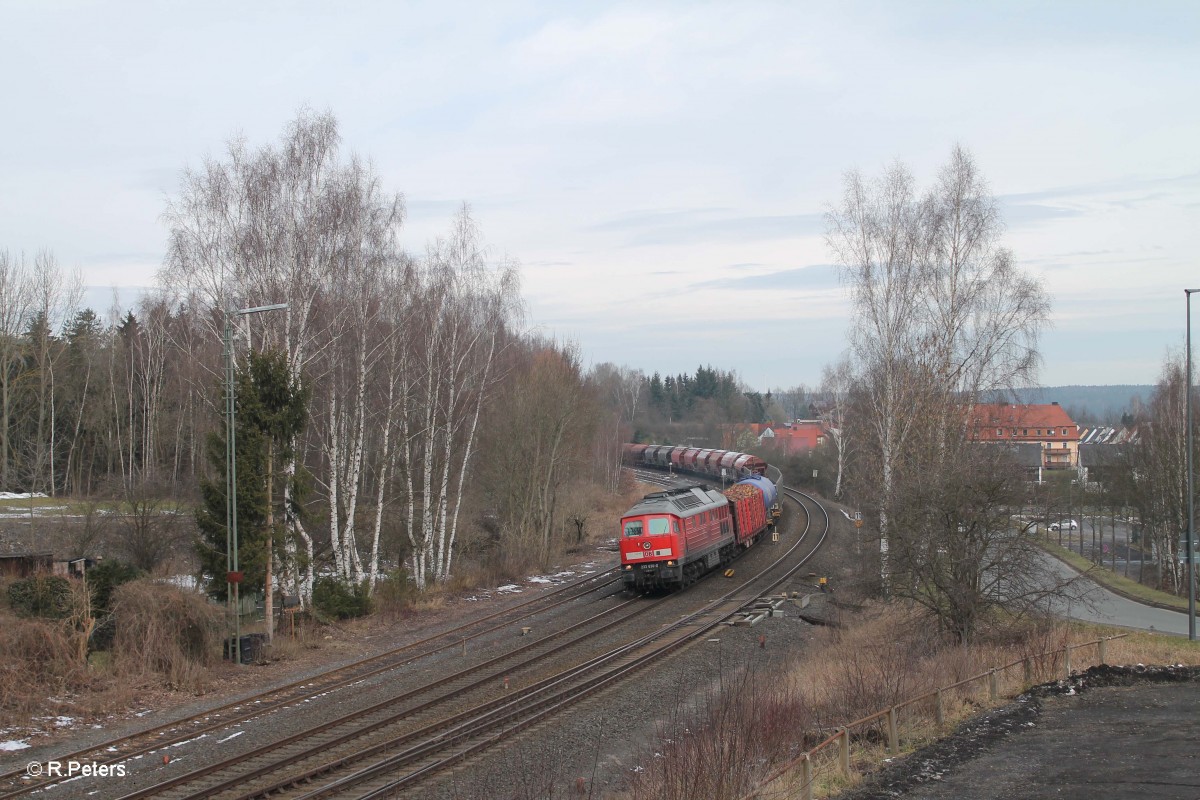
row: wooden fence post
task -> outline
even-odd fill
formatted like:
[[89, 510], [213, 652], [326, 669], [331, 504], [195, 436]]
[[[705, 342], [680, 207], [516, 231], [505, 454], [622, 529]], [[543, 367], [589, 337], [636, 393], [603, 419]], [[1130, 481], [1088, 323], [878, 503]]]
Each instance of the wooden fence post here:
[[989, 699], [994, 702], [999, 698], [999, 677], [996, 668], [991, 668], [989, 676]]
[[1023, 658], [1024, 678], [1025, 685], [1030, 685], [1033, 683], [1032, 670], [1032, 663], [1030, 657]]
[[899, 755], [899, 749], [897, 715], [897, 710], [894, 705], [888, 709], [887, 715], [888, 735], [888, 744], [890, 752], [894, 755]]
[[941, 688], [938, 688], [936, 692], [936, 721], [939, 728], [945, 727], [945, 720], [943, 698], [943, 692]]
[[839, 756], [840, 766], [843, 776], [848, 778], [850, 775], [850, 736], [848, 728], [844, 727], [841, 730], [841, 736], [839, 746]]
[[801, 779], [802, 781], [801, 794], [801, 800], [813, 800], [813, 767], [810, 759], [807, 753], [801, 758]]
[[1070, 645], [1064, 646], [1064, 679], [1069, 679], [1071, 675]]
[[1100, 665], [1106, 664], [1106, 652], [1107, 638], [1101, 638], [1098, 643], [1098, 661]]

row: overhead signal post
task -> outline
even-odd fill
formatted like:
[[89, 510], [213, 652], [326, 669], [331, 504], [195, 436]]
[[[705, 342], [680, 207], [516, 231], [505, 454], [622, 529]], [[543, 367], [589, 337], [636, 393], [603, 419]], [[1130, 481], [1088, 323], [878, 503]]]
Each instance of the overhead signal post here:
[[[236, 409], [232, 319], [234, 315], [242, 316], [274, 310], [287, 310], [288, 304], [280, 303], [236, 310], [228, 309], [225, 314], [223, 335], [224, 341], [226, 396], [226, 487], [227, 539], [226, 545], [227, 561], [227, 606], [231, 607], [234, 620], [234, 637], [232, 643], [232, 651], [234, 662], [240, 666], [240, 586], [242, 574], [239, 568], [238, 551], [236, 476], [236, 431], [235, 421]], [[272, 590], [268, 584], [266, 591]]]

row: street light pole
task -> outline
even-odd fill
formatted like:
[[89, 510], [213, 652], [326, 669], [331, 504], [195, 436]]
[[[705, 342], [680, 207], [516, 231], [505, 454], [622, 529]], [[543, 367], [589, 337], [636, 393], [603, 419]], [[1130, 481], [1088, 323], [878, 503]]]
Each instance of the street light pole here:
[[235, 411], [234, 394], [232, 339], [232, 326], [230, 313], [227, 308], [224, 318], [223, 341], [225, 381], [226, 463], [226, 552], [227, 559], [226, 632], [230, 629], [228, 616], [233, 616], [234, 638], [228, 644], [230, 656], [240, 664], [240, 627], [239, 610], [234, 600], [236, 561], [233, 544], [236, 540], [236, 463], [234, 438], [235, 434], [234, 417]]
[[[233, 657], [235, 664], [240, 665], [240, 588], [241, 576], [238, 555], [237, 503], [236, 452], [236, 407], [232, 321], [233, 313], [241, 316], [273, 310], [286, 310], [289, 304], [281, 303], [226, 311], [224, 323], [225, 373], [226, 383], [226, 447], [227, 549], [227, 603], [232, 602], [234, 622]], [[268, 552], [267, 584], [266, 591], [270, 592], [270, 565], [271, 553]]]
[[1190, 295], [1200, 289], [1185, 289], [1186, 307], [1186, 400], [1185, 407], [1187, 434], [1186, 457], [1187, 485], [1187, 505], [1188, 513], [1185, 551], [1187, 563], [1188, 601], [1188, 620], [1189, 640], [1196, 641], [1195, 591], [1195, 548], [1193, 466], [1192, 372], [1191, 324], [1190, 309]]

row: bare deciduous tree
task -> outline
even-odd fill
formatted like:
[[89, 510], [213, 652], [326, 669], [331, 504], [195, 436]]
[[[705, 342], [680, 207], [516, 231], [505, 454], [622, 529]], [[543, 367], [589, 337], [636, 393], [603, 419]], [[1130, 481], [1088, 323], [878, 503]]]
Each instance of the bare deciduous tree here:
[[[908, 497], [896, 489], [914, 471], [939, 484], [944, 476], [967, 466], [956, 460], [985, 454], [960, 448], [969, 407], [983, 392], [1012, 387], [1030, 380], [1037, 364], [1037, 338], [1048, 317], [1049, 304], [1039, 283], [1017, 268], [1010, 253], [998, 245], [1003, 226], [995, 205], [969, 154], [957, 147], [932, 190], [919, 196], [914, 178], [902, 164], [893, 165], [875, 182], [867, 182], [857, 173], [848, 174], [842, 204], [828, 214], [828, 243], [841, 264], [854, 307], [850, 352], [867, 414], [858, 427], [869, 433], [869, 467], [861, 489], [878, 516], [882, 573], [885, 586], [910, 594], [930, 590], [921, 559], [932, 560], [936, 551], [925, 530], [892, 524], [899, 514], [908, 514]], [[904, 563], [892, 565], [893, 551], [903, 557]], [[906, 573], [893, 580], [893, 570]]]

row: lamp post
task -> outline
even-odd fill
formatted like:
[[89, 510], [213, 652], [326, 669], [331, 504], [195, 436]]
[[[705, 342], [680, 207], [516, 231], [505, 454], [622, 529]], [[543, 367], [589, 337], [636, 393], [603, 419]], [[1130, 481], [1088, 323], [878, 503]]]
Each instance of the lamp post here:
[[[223, 339], [225, 360], [226, 406], [226, 501], [227, 524], [227, 605], [231, 608], [234, 621], [234, 638], [232, 642], [232, 651], [235, 664], [240, 665], [240, 585], [243, 574], [239, 571], [237, 517], [236, 441], [235, 417], [236, 413], [232, 319], [233, 315], [243, 316], [266, 311], [288, 309], [288, 304], [282, 303], [235, 310], [227, 310], [225, 315]], [[270, 553], [268, 553], [267, 582], [266, 591], [270, 593]]]
[[1185, 408], [1187, 433], [1186, 450], [1187, 496], [1187, 538], [1185, 550], [1187, 563], [1188, 601], [1188, 620], [1189, 640], [1196, 641], [1195, 592], [1195, 536], [1194, 521], [1193, 456], [1192, 383], [1192, 363], [1190, 302], [1191, 294], [1200, 291], [1200, 289], [1185, 289], [1186, 307], [1186, 399]]

